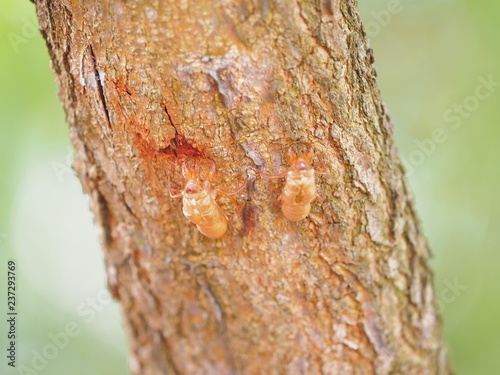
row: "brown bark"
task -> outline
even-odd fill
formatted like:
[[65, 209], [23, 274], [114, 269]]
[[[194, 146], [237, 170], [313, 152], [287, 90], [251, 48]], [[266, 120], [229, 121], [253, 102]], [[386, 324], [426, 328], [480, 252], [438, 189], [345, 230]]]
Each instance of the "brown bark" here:
[[[42, 34], [46, 40], [75, 147], [75, 168], [89, 197], [102, 235], [110, 289], [120, 301], [129, 338], [132, 371], [140, 374], [449, 374], [428, 262], [429, 253], [414, 211], [391, 134], [392, 125], [380, 97], [375, 78], [372, 52], [368, 47], [354, 0], [214, 0], [154, 1], [38, 0], [36, 4]], [[251, 181], [245, 194], [235, 197], [219, 196], [218, 202], [229, 218], [229, 230], [219, 241], [203, 237], [182, 215], [181, 202], [167, 197], [167, 181], [181, 186], [180, 162], [190, 154], [214, 159], [218, 170], [214, 185], [230, 190], [249, 176]], [[286, 170], [285, 151], [292, 141], [309, 142], [315, 150], [316, 163], [325, 163], [329, 174], [317, 179], [320, 199], [314, 203], [309, 217], [297, 223], [286, 220], [274, 205], [284, 182], [257, 179], [251, 168], [274, 174]]]

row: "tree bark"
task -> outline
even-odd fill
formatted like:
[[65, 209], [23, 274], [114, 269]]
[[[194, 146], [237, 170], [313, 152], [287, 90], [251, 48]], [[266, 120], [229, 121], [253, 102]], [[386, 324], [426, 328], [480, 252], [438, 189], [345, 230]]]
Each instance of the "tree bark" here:
[[[354, 0], [212, 0], [156, 1], [36, 0], [41, 32], [46, 40], [75, 150], [75, 167], [99, 224], [111, 292], [120, 301], [130, 346], [132, 372], [138, 374], [450, 374], [428, 263], [429, 252], [416, 217], [392, 136], [392, 124], [379, 95], [373, 61]], [[167, 183], [182, 187], [181, 163], [190, 155], [213, 159], [218, 169], [213, 185], [229, 191], [249, 177], [248, 189], [237, 197], [218, 196], [217, 201], [229, 219], [229, 231], [219, 240], [206, 239], [182, 214], [182, 203], [167, 196]], [[307, 218], [299, 222], [287, 221], [275, 204], [283, 185], [283, 180], [263, 181], [252, 169], [274, 174], [288, 169], [284, 156], [289, 144], [295, 142], [310, 143], [315, 151], [315, 165], [325, 164], [328, 174], [317, 178], [319, 197]]]

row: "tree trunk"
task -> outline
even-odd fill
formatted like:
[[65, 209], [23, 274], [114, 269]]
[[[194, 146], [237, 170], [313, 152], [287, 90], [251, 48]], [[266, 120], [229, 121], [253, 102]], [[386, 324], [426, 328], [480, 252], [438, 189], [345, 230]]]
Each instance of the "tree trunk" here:
[[[368, 47], [354, 0], [214, 0], [156, 1], [36, 0], [41, 32], [47, 43], [75, 150], [74, 166], [90, 199], [97, 223], [101, 228], [110, 291], [120, 300], [129, 340], [132, 372], [142, 374], [449, 374], [428, 262], [429, 252], [418, 223], [392, 137], [392, 126], [376, 85], [372, 51]], [[229, 220], [229, 231], [220, 239], [208, 239], [185, 219], [181, 201], [168, 197], [168, 181], [177, 189], [184, 184], [180, 166], [189, 155], [215, 160], [217, 172], [212, 185], [229, 191], [249, 179], [246, 191], [234, 197], [219, 195], [217, 201]], [[274, 174], [289, 168], [284, 155], [291, 142], [309, 143], [316, 153], [314, 165], [326, 165], [327, 175], [316, 177], [319, 196], [307, 218], [296, 223], [285, 219], [276, 203], [285, 182], [260, 178], [253, 170]]]

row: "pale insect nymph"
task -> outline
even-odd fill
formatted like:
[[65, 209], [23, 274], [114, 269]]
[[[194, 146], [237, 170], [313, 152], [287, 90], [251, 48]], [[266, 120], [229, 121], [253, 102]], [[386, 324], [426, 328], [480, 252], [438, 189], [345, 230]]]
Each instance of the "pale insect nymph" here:
[[238, 189], [233, 192], [228, 192], [217, 188], [213, 188], [211, 184], [216, 172], [215, 164], [212, 160], [208, 159], [211, 165], [205, 180], [202, 180], [200, 171], [203, 167], [199, 159], [195, 158], [187, 158], [182, 165], [182, 173], [186, 181], [185, 188], [175, 195], [172, 191], [170, 181], [168, 187], [169, 193], [171, 198], [183, 198], [183, 213], [190, 223], [194, 224], [201, 233], [207, 237], [214, 239], [222, 237], [227, 230], [227, 218], [221, 208], [216, 202], [216, 198], [217, 192], [221, 192], [227, 195], [235, 195], [243, 190], [246, 185], [246, 181]]
[[287, 152], [287, 160], [290, 166], [288, 171], [275, 175], [270, 175], [259, 172], [262, 177], [266, 179], [274, 179], [286, 177], [285, 185], [281, 194], [278, 199], [281, 203], [281, 209], [284, 216], [291, 221], [300, 221], [309, 215], [311, 207], [311, 203], [317, 198], [315, 175], [321, 175], [326, 174], [326, 170], [317, 171], [312, 167], [313, 151], [310, 145], [307, 151], [299, 154], [293, 151], [291, 145]]

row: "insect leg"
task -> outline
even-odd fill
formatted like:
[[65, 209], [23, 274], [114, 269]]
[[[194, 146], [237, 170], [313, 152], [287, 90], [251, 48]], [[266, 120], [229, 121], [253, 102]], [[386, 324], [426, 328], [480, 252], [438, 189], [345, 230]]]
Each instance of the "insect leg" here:
[[234, 196], [235, 195], [242, 191], [247, 185], [248, 184], [248, 180], [249, 179], [245, 180], [243, 184], [238, 188], [235, 191], [231, 192], [230, 192], [220, 189], [217, 188], [216, 190], [226, 195]]
[[212, 181], [213, 181], [216, 171], [216, 165], [214, 161], [215, 160], [209, 159], [211, 163], [211, 166], [207, 176], [207, 180]]
[[182, 166], [182, 173], [186, 180], [191, 180], [196, 178], [196, 169], [195, 171], [196, 162], [195, 158], [192, 156], [190, 156], [183, 161]]
[[271, 175], [257, 171], [262, 178], [267, 179], [276, 179], [284, 177], [287, 175], [288, 171], [275, 175]]
[[181, 194], [183, 193], [182, 191], [177, 194], [174, 194], [172, 190], [171, 184], [170, 180], [168, 184], [168, 189], [170, 197], [174, 199], [180, 198], [184, 195]]

